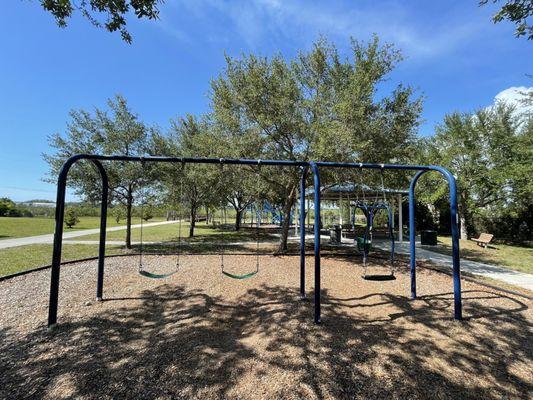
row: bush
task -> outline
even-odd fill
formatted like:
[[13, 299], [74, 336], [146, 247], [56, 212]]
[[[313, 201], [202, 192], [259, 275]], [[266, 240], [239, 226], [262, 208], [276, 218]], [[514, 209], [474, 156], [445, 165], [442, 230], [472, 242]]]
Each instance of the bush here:
[[77, 212], [73, 209], [69, 209], [66, 213], [64, 221], [65, 223], [68, 228], [72, 228], [74, 226], [78, 223], [79, 223], [79, 219], [77, 215]]
[[143, 211], [142, 219], [147, 222], [148, 221], [154, 217], [153, 212], [151, 208], [152, 207], [147, 207], [149, 208], [145, 208]]
[[126, 218], [126, 210], [124, 206], [120, 205], [115, 205], [111, 210], [111, 216], [113, 217], [117, 224], [121, 221], [121, 220]]

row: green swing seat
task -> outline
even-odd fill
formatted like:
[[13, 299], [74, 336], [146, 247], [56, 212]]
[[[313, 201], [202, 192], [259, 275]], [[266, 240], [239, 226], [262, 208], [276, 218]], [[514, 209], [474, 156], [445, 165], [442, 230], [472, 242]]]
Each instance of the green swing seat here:
[[249, 273], [241, 274], [235, 274], [222, 270], [222, 273], [227, 276], [231, 278], [240, 280], [249, 278], [257, 274], [258, 271], [257, 270]]
[[178, 271], [174, 271], [170, 273], [164, 274], [158, 274], [154, 273], [144, 270], [140, 269], [142, 270], [139, 270], [139, 274], [145, 277], [149, 278], [158, 279], [162, 279], [167, 278], [175, 274]]

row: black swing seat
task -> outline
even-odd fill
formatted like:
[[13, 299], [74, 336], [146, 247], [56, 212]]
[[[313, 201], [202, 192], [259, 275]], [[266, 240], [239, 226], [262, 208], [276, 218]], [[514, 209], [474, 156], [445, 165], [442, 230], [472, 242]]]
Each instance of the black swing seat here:
[[372, 275], [362, 275], [362, 278], [366, 280], [373, 281], [389, 281], [396, 280], [396, 277], [392, 274], [385, 275], [379, 274], [374, 274]]

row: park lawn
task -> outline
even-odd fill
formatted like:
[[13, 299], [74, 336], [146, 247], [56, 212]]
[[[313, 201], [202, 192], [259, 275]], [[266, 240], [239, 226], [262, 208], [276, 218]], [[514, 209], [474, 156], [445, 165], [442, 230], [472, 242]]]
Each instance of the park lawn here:
[[[20, 272], [51, 264], [52, 250], [52, 244], [37, 244], [14, 247], [0, 250], [0, 276], [9, 275]], [[62, 251], [62, 262], [98, 256], [98, 245], [70, 244], [64, 244]], [[125, 252], [122, 246], [106, 246], [106, 255], [115, 254], [119, 254]]]
[[[34, 218], [20, 217], [0, 217], [0, 239], [6, 239], [33, 236], [54, 233], [55, 221], [53, 218], [32, 217]], [[98, 228], [100, 223], [100, 217], [86, 217], [78, 217], [81, 221], [72, 228], [65, 227], [65, 232], [89, 229]], [[125, 225], [125, 221], [121, 220], [118, 224], [114, 218], [108, 218], [107, 223], [108, 227]], [[140, 223], [140, 218], [134, 218], [132, 223], [136, 224]], [[149, 222], [155, 222], [163, 219], [153, 219]]]
[[[188, 239], [189, 229], [189, 222], [182, 222], [181, 227], [181, 231], [182, 241], [201, 242], [221, 242], [256, 241], [256, 232], [254, 228], [250, 228], [246, 225], [238, 232], [233, 230], [233, 225], [225, 225], [224, 230], [219, 226], [208, 225], [203, 222], [196, 224], [194, 238]], [[179, 236], [178, 231], [179, 227], [179, 223], [170, 224], [148, 227], [143, 227], [143, 242], [169, 242], [178, 241]], [[125, 231], [115, 231], [113, 232], [108, 232], [106, 238], [109, 241], [125, 241]], [[132, 242], [139, 242], [141, 238], [141, 231], [139, 227], [132, 229]], [[74, 240], [99, 240], [99, 234], [93, 234], [75, 238]], [[272, 237], [267, 233], [261, 232], [261, 240]]]
[[[514, 246], [501, 244], [490, 245], [490, 247], [485, 249], [478, 246], [475, 242], [468, 240], [460, 240], [460, 250], [461, 258], [465, 259], [508, 268], [514, 270], [533, 274], [533, 248], [529, 247]], [[445, 237], [439, 236], [438, 241], [440, 246], [432, 247], [431, 250], [441, 254], [452, 255], [451, 241], [451, 237]]]

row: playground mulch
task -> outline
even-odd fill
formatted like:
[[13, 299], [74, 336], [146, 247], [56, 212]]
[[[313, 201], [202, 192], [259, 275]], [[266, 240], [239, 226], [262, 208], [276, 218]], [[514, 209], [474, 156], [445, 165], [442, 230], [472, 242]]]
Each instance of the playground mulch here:
[[[313, 259], [309, 256], [307, 274], [308, 300], [298, 300], [299, 258], [294, 256], [261, 256], [261, 270], [254, 278], [238, 281], [222, 276], [217, 256], [183, 256], [180, 272], [165, 280], [151, 280], [137, 275], [137, 259], [130, 256], [107, 259], [104, 302], [95, 302], [96, 260], [62, 267], [58, 326], [50, 332], [46, 328], [50, 271], [41, 271], [0, 282], [0, 398], [152, 399], [211, 398], [238, 399], [330, 399], [474, 399], [531, 398], [533, 386], [533, 352], [531, 303], [524, 298], [463, 281], [464, 321], [453, 321], [452, 277], [432, 270], [418, 269], [419, 300], [409, 300], [409, 276], [406, 264], [400, 264], [394, 281], [365, 281], [360, 278], [362, 267], [356, 260], [330, 256], [323, 257], [323, 321], [320, 326], [313, 323]], [[254, 269], [254, 257], [225, 255], [225, 264], [233, 273]], [[151, 271], [168, 271], [176, 261], [172, 256], [145, 256], [145, 264]], [[378, 260], [372, 266], [380, 270]]]

